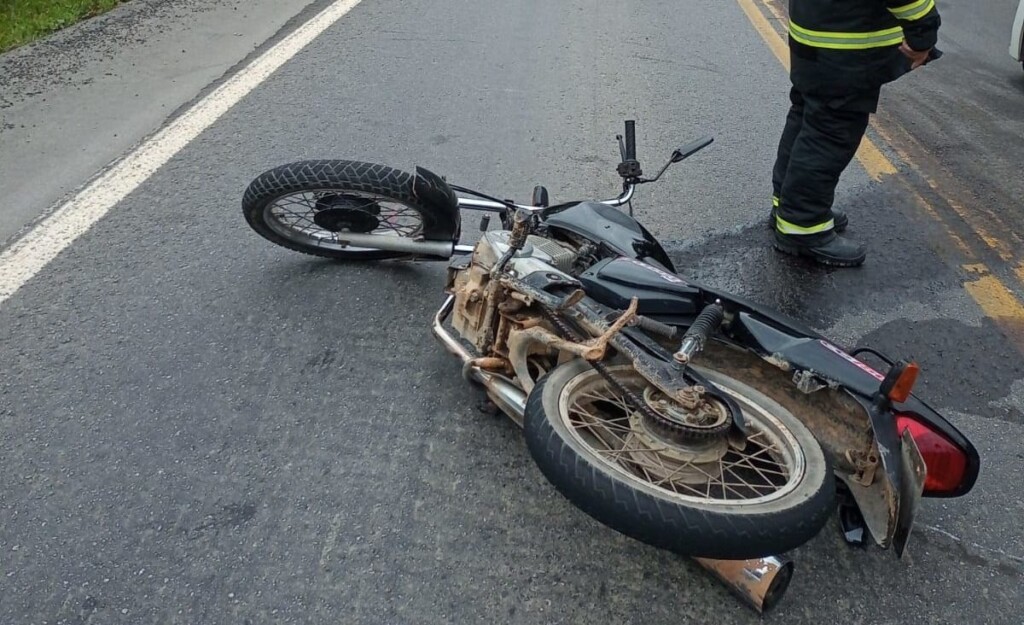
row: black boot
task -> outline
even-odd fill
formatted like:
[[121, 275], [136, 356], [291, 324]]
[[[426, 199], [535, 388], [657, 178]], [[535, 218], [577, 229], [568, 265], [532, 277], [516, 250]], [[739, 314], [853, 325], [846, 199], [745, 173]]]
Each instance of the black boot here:
[[832, 232], [824, 236], [818, 235], [802, 236], [785, 234], [775, 231], [774, 236], [774, 246], [778, 251], [792, 255], [808, 257], [821, 264], [837, 267], [855, 267], [860, 265], [866, 260], [866, 250], [863, 245], [847, 238], [839, 236]]
[[[840, 233], [844, 232], [847, 229], [849, 221], [848, 216], [843, 211], [833, 210], [834, 228], [835, 232]], [[776, 209], [773, 207], [770, 213], [770, 218], [768, 221], [768, 227], [775, 230], [776, 224]]]

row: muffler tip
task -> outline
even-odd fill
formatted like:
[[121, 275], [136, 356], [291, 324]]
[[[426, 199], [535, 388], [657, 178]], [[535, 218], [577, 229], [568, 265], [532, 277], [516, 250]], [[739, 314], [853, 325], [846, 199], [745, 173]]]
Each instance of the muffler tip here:
[[700, 565], [713, 574], [736, 596], [759, 613], [764, 613], [773, 609], [783, 598], [793, 577], [794, 565], [788, 558], [772, 556], [763, 558], [739, 561], [735, 560], [719, 560], [700, 558], [694, 558]]
[[778, 570], [769, 584], [761, 603], [762, 603], [760, 611], [765, 612], [771, 611], [781, 600], [785, 594], [793, 577], [794, 565], [792, 561], [786, 560]]

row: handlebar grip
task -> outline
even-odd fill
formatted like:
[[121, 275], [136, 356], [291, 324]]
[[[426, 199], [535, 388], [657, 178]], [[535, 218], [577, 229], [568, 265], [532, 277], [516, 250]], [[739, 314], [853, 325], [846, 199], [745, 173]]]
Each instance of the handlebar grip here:
[[626, 155], [625, 160], [636, 160], [635, 122], [634, 120], [627, 120], [625, 123], [625, 135]]

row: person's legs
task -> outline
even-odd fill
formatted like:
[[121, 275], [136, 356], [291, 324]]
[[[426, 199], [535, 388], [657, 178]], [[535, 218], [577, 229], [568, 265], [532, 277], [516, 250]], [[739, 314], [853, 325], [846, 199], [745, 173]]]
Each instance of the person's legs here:
[[858, 265], [863, 262], [865, 254], [862, 246], [836, 236], [832, 208], [835, 190], [841, 175], [855, 154], [868, 124], [871, 94], [864, 94], [839, 104], [803, 93], [804, 113], [802, 126], [790, 150], [788, 164], [782, 184], [776, 222], [776, 247], [782, 251], [810, 256], [822, 262], [841, 266]]
[[[790, 92], [791, 107], [788, 112], [784, 128], [778, 145], [777, 156], [773, 169], [772, 182], [773, 186], [772, 207], [769, 220], [769, 226], [774, 229], [776, 224], [776, 212], [780, 203], [781, 191], [785, 180], [793, 145], [803, 126], [805, 110], [804, 97], [794, 85]], [[845, 215], [839, 212], [835, 216], [835, 232], [842, 232], [846, 228], [848, 221]]]
[[773, 207], [778, 208], [782, 188], [786, 175], [793, 145], [803, 124], [804, 108], [804, 102], [803, 97], [794, 85], [790, 92], [791, 106], [787, 115], [786, 122], [780, 140], [772, 176], [773, 190]]

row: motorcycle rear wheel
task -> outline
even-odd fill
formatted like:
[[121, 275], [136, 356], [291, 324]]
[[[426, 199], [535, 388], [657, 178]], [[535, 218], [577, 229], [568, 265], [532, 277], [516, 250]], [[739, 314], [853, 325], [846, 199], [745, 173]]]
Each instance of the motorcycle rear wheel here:
[[[639, 541], [687, 556], [736, 560], [777, 555], [806, 543], [821, 531], [833, 510], [835, 487], [830, 461], [810, 431], [791, 413], [765, 395], [723, 373], [697, 368], [706, 378], [740, 405], [749, 433], [745, 450], [730, 447], [715, 461], [691, 462], [690, 449], [646, 434], [635, 410], [586, 361], [576, 360], [557, 367], [538, 382], [527, 400], [524, 425], [528, 449], [544, 475], [567, 499], [596, 520]], [[640, 396], [647, 383], [629, 364], [608, 367], [617, 380]]]
[[339, 160], [321, 160], [290, 163], [265, 172], [251, 182], [243, 196], [243, 212], [247, 222], [257, 233], [277, 245], [310, 255], [347, 260], [374, 260], [410, 257], [408, 253], [356, 247], [342, 243], [345, 230], [382, 237], [393, 236], [416, 238], [430, 231], [437, 217], [413, 195], [413, 174], [378, 164]]

